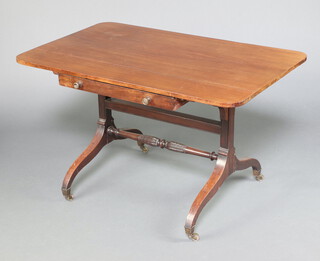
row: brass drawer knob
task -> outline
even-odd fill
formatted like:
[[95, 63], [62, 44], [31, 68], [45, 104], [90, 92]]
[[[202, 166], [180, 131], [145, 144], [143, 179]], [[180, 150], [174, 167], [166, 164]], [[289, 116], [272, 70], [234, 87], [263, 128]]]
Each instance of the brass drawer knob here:
[[150, 103], [151, 99], [150, 97], [144, 97], [142, 100], [142, 104], [144, 105], [148, 105]]
[[78, 81], [74, 83], [73, 87], [76, 89], [78, 89], [82, 87], [82, 82], [80, 81]]

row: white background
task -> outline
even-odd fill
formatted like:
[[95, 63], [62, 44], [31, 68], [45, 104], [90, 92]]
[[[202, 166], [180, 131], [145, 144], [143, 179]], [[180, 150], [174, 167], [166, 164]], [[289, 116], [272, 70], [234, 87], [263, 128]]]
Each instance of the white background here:
[[[261, 260], [298, 260], [313, 261], [320, 260], [319, 246], [320, 228], [320, 181], [319, 174], [320, 146], [319, 86], [320, 6], [318, 0], [268, 0], [181, 1], [173, 0], [152, 1], [106, 0], [77, 1], [1, 0], [0, 5], [0, 49], [1, 53], [0, 124], [0, 261], [27, 260]], [[144, 156], [133, 141], [115, 142], [107, 146], [79, 175], [74, 184], [75, 200], [71, 203], [64, 200], [60, 192], [61, 183], [65, 173], [73, 161], [87, 145], [94, 134], [97, 117], [97, 99], [95, 95], [59, 87], [57, 77], [50, 72], [19, 65], [15, 62], [15, 56], [25, 51], [103, 21], [112, 21], [230, 40], [302, 51], [308, 54], [307, 62], [236, 111], [236, 146], [238, 156], [252, 156], [260, 159], [266, 179], [261, 184], [254, 180], [249, 169], [231, 176], [204, 210], [198, 221], [197, 229], [202, 239], [198, 242], [190, 242], [184, 234], [184, 221], [193, 200], [210, 175], [214, 165], [205, 159], [154, 149]], [[145, 133], [210, 150], [217, 150], [218, 140], [214, 135], [115, 112], [116, 123], [120, 127], [140, 128]], [[217, 117], [216, 109], [208, 106], [190, 103], [181, 110], [208, 117]]]

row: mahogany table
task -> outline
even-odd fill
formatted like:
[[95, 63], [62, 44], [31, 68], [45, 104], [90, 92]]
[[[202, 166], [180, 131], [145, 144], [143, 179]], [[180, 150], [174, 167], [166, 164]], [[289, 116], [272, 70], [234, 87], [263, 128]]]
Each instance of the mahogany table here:
[[[71, 166], [63, 180], [62, 191], [66, 199], [72, 200], [71, 185], [78, 172], [95, 157], [104, 146], [113, 141], [128, 138], [136, 141], [144, 153], [148, 150], [145, 144], [156, 147], [165, 148], [172, 151], [204, 157], [216, 162], [212, 175], [194, 200], [185, 223], [185, 231], [190, 239], [197, 240], [199, 236], [194, 230], [198, 216], [206, 204], [214, 195], [227, 177], [234, 172], [251, 167], [257, 181], [263, 178], [259, 161], [252, 158], [238, 159], [235, 153], [234, 142], [234, 126], [235, 108], [244, 104], [306, 60], [306, 54], [299, 52], [208, 38], [116, 23], [101, 23], [18, 55], [16, 60], [21, 64], [49, 70], [58, 75], [60, 85], [98, 94], [99, 116], [97, 131], [90, 144]], [[209, 152], [190, 147], [179, 143], [145, 135], [138, 129], [123, 130], [116, 128], [112, 114], [113, 110], [146, 117], [214, 133], [220, 134], [220, 146], [216, 152]], [[196, 102], [218, 107], [220, 112], [220, 120], [213, 120], [174, 111], [188, 102]]]

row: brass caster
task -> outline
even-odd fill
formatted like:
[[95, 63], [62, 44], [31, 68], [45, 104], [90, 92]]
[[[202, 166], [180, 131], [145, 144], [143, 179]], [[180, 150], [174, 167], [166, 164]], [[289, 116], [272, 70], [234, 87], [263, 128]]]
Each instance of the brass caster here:
[[66, 196], [65, 195], [65, 199], [69, 201], [72, 201], [73, 200], [73, 196], [71, 194]]
[[198, 241], [200, 238], [199, 234], [198, 233], [194, 233], [194, 226], [193, 228], [189, 229], [191, 228], [185, 228], [185, 232], [190, 240], [194, 241]]
[[264, 178], [265, 177], [261, 174], [261, 170], [253, 170], [253, 175], [254, 175], [256, 180], [258, 181], [262, 181]]
[[187, 237], [190, 237], [188, 238], [194, 241], [198, 241], [200, 238], [199, 234], [197, 233], [193, 233]]
[[261, 174], [259, 175], [254, 178], [258, 181], [262, 181], [264, 178], [265, 177]]
[[65, 197], [66, 200], [71, 201], [73, 200], [73, 196], [71, 194], [71, 188], [67, 189], [62, 188], [62, 192], [64, 197]]
[[148, 153], [149, 149], [146, 145], [145, 147], [145, 144], [138, 144], [143, 153]]

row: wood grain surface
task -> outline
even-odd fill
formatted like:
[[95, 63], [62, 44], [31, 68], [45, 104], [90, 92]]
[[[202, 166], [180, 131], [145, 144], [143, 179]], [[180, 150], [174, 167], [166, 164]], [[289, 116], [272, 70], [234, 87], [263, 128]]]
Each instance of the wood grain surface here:
[[69, 75], [144, 91], [196, 102], [222, 107], [236, 107], [244, 104], [306, 60], [306, 55], [300, 52], [234, 42], [190, 35], [116, 23], [101, 23], [78, 32], [36, 48], [17, 56], [17, 61], [21, 64], [49, 70], [55, 73]]

